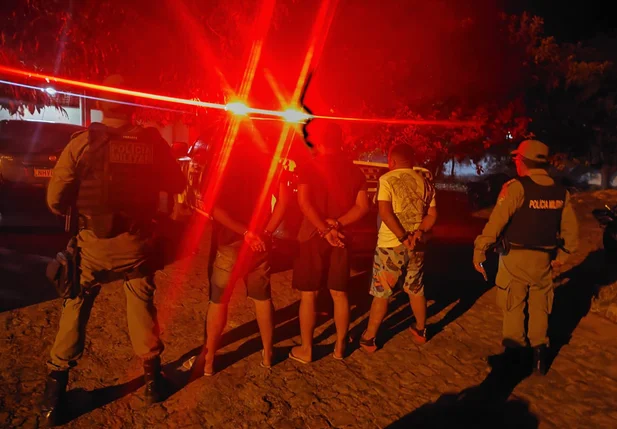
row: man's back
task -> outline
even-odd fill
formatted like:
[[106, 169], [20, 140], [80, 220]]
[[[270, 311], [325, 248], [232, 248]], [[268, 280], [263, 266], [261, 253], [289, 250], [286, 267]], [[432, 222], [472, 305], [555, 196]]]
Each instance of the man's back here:
[[[299, 185], [309, 185], [311, 198], [313, 205], [324, 218], [336, 219], [346, 213], [355, 205], [358, 192], [366, 188], [366, 178], [360, 169], [342, 153], [335, 153], [316, 157], [308, 163], [298, 169]], [[299, 241], [305, 241], [315, 234], [316, 228], [308, 219], [304, 219], [298, 237]]]
[[[254, 220], [257, 224], [253, 230], [257, 231], [263, 231], [271, 213], [271, 198], [274, 191], [278, 188], [279, 180], [272, 180], [270, 186], [266, 188], [271, 159], [265, 154], [253, 150], [249, 151], [237, 149], [231, 153], [223, 175], [217, 180], [221, 180], [221, 187], [217, 197], [216, 205], [230, 214], [235, 220], [248, 226]], [[242, 239], [242, 237], [226, 228], [221, 228], [219, 239], [219, 244], [227, 244]], [[273, 178], [277, 179], [278, 175], [276, 173]]]
[[[429, 207], [435, 207], [435, 189], [431, 183], [411, 168], [403, 168], [393, 170], [381, 176], [379, 183], [379, 189], [377, 197], [377, 201], [391, 201], [394, 213], [406, 231], [415, 231], [426, 214]], [[379, 230], [378, 247], [395, 247], [401, 244], [398, 239], [386, 225], [382, 223]]]

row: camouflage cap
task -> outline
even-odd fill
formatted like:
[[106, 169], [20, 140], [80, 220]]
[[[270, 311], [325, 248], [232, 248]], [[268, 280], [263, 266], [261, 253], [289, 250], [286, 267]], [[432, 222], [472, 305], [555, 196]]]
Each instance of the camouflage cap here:
[[517, 149], [510, 153], [514, 156], [519, 156], [524, 158], [530, 160], [538, 162], [548, 162], [549, 149], [547, 145], [537, 140], [526, 140], [521, 142]]

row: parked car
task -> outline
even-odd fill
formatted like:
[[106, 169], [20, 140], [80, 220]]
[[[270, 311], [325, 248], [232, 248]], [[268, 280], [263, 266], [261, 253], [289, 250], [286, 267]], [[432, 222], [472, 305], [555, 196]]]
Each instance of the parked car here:
[[52, 170], [59, 156], [70, 140], [73, 134], [84, 129], [80, 126], [67, 124], [20, 120], [1, 120], [0, 125], [0, 201], [6, 206], [18, 201], [26, 199], [24, 193], [34, 190], [45, 190], [51, 176]]
[[504, 184], [513, 178], [505, 173], [497, 173], [495, 174], [491, 174], [476, 181], [467, 183], [467, 192], [469, 204], [472, 210], [477, 210], [494, 205]]
[[603, 243], [606, 256], [614, 259], [617, 254], [617, 205], [611, 207], [605, 204], [605, 207], [601, 209], [594, 209], [592, 213], [599, 223], [604, 228], [603, 237]]

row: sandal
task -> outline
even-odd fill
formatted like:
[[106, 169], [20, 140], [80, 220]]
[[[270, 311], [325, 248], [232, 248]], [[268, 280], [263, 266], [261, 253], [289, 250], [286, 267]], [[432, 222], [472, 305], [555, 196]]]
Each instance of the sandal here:
[[363, 335], [367, 332], [365, 330], [361, 336], [360, 336], [359, 340], [359, 344], [362, 349], [363, 350], [367, 353], [371, 354], [377, 351], [377, 347], [375, 341], [375, 337], [374, 337], [370, 339], [365, 339]]
[[[184, 362], [182, 366], [185, 370], [190, 371], [193, 367], [199, 356], [200, 355], [196, 356], [193, 356]], [[213, 372], [209, 372], [205, 370], [205, 367], [204, 370], [203, 375], [206, 376], [211, 376], [215, 373]]]
[[302, 364], [309, 364], [310, 362], [311, 361], [307, 361], [298, 357], [293, 354], [293, 350], [289, 352], [289, 358], [293, 360]]
[[182, 365], [183, 368], [188, 371], [191, 370], [194, 364], [197, 357], [198, 356], [192, 356], [192, 357], [186, 360]]
[[426, 344], [427, 340], [426, 329], [420, 330], [416, 329], [415, 326], [410, 326], [409, 329], [412, 335], [412, 340], [418, 345], [422, 345]]

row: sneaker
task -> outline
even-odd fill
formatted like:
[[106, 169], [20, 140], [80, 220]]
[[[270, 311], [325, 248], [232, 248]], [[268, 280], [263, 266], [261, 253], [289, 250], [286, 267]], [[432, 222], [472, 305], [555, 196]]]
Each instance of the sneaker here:
[[427, 328], [425, 328], [421, 330], [416, 329], [415, 326], [410, 326], [409, 329], [412, 335], [412, 339], [415, 344], [419, 345], [423, 345], [427, 342], [426, 329]]

